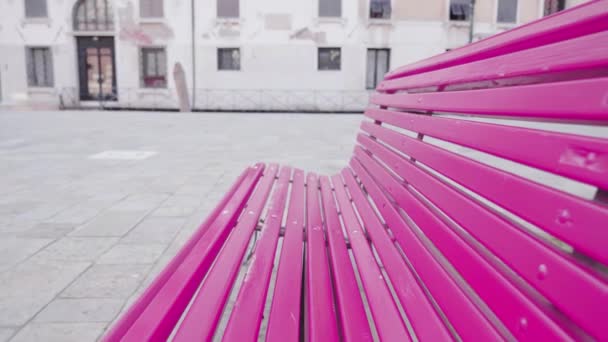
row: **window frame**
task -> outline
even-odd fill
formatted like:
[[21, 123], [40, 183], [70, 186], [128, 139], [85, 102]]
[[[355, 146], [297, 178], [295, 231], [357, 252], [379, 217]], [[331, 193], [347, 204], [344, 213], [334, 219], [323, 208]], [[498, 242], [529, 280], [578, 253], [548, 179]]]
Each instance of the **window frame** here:
[[495, 21], [497, 25], [502, 26], [508, 26], [517, 25], [519, 21], [520, 0], [514, 0], [516, 5], [515, 10], [515, 16], [514, 21], [510, 22], [507, 22], [499, 21], [499, 15], [500, 1], [503, 1], [501, 0], [496, 0], [495, 5]]
[[367, 1], [368, 9], [367, 16], [368, 20], [370, 20], [383, 21], [381, 20], [387, 21], [392, 19], [392, 13], [393, 7], [392, 0], [388, 0], [389, 8], [389, 10], [388, 17], [380, 17], [382, 18], [376, 17], [372, 17], [371, 13], [372, 9], [372, 2], [377, 1], [384, 1], [382, 0], [369, 0]]
[[[341, 47], [331, 46], [325, 46], [321, 47], [317, 47], [317, 71], [341, 71], [342, 69], [342, 49]], [[329, 51], [331, 50], [337, 50], [339, 51], [339, 55], [338, 68], [334, 69], [335, 68], [326, 68], [322, 69], [321, 66], [321, 51]]]
[[[165, 46], [142, 46], [139, 48], [140, 66], [140, 88], [145, 89], [167, 89], [169, 81], [168, 76], [168, 57], [167, 50]], [[158, 53], [160, 52], [164, 53], [164, 65], [162, 66], [164, 69], [164, 84], [158, 85], [147, 85], [145, 81], [146, 77], [160, 77], [160, 70], [158, 60]], [[147, 72], [148, 68], [147, 62], [148, 60], [146, 55], [154, 52], [154, 57], [156, 65], [155, 71], [155, 75], [148, 75]]]
[[[242, 69], [242, 52], [240, 47], [219, 47], [216, 49], [217, 67], [217, 71], [222, 71], [222, 72], [226, 71], [231, 72], [241, 71]], [[222, 68], [221, 57], [221, 52], [225, 50], [230, 50], [234, 51], [234, 50], [238, 51], [238, 67], [236, 68]], [[231, 61], [230, 65], [234, 65], [234, 61]]]
[[[365, 86], [366, 90], [374, 90], [378, 87], [377, 79], [378, 63], [377, 65], [378, 55], [378, 51], [386, 51], [387, 53], [387, 74], [389, 70], [390, 72], [391, 56], [391, 49], [389, 48], [367, 48], [366, 51], [366, 70], [365, 68], [366, 73]], [[369, 55], [369, 51], [374, 51], [375, 53], [375, 59], [376, 63], [374, 65], [374, 77], [373, 77], [375, 85], [372, 88], [368, 87], [367, 72], [367, 67], [369, 66], [368, 62], [369, 63], [367, 59]]]
[[[164, 9], [165, 1], [163, 0], [139, 0], [139, 18], [145, 21], [146, 20], [155, 20], [164, 19], [165, 17], [165, 7]], [[156, 1], [160, 2], [160, 14], [159, 16], [149, 15], [151, 16], [146, 16], [142, 13], [143, 9], [142, 3], [145, 1]]]
[[[25, 49], [26, 75], [28, 88], [50, 88], [54, 87], [54, 65], [53, 61], [52, 50], [50, 46], [26, 46]], [[34, 54], [36, 50], [41, 50], [45, 52], [43, 61], [44, 67], [45, 80], [42, 84], [37, 79], [37, 72]], [[31, 79], [35, 79], [34, 83]]]
[[217, 0], [215, 1], [216, 7], [216, 18], [219, 19], [228, 20], [233, 19], [237, 19], [241, 18], [241, 1], [239, 0], [232, 0], [237, 2], [237, 12], [236, 16], [230, 16], [220, 15], [220, 7], [219, 3], [224, 0]]
[[33, 20], [40, 19], [48, 19], [49, 17], [49, 13], [48, 0], [41, 0], [44, 4], [44, 15], [40, 16], [32, 16], [28, 15], [28, 0], [23, 0], [24, 12], [24, 18], [29, 19], [35, 19]]

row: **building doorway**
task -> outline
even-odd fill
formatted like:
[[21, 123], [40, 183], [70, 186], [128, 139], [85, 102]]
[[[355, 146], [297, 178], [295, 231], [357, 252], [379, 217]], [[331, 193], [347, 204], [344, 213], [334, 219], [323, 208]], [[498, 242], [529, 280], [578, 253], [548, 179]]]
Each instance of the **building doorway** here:
[[73, 21], [74, 30], [76, 37], [79, 83], [79, 97], [81, 101], [93, 100], [104, 101], [118, 101], [117, 93], [116, 74], [113, 9], [109, 0], [78, 0], [74, 6]]
[[108, 101], [117, 100], [114, 45], [114, 37], [107, 37], [87, 36], [85, 37], [77, 37], [78, 63], [79, 68], [80, 100], [101, 100]]

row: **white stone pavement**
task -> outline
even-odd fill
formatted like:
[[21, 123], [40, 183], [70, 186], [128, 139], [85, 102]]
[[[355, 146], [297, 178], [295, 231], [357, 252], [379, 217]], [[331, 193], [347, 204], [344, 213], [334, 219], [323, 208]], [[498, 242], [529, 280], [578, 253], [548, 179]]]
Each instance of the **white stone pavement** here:
[[[323, 173], [334, 173], [344, 166], [350, 155], [361, 115], [325, 114], [197, 114], [120, 112], [67, 111], [63, 112], [0, 112], [0, 341], [89, 341], [97, 339], [140, 290], [145, 287], [179, 249], [245, 166], [258, 161], [277, 162]], [[115, 150], [139, 153], [106, 153]]]

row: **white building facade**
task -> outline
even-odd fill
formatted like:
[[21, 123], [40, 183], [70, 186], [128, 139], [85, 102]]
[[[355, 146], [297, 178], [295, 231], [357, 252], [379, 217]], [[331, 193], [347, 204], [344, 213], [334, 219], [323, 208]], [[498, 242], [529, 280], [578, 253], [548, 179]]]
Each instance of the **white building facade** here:
[[[469, 0], [108, 0], [1, 0], [0, 8], [0, 108], [107, 108], [282, 111], [361, 111], [366, 105], [369, 94], [387, 70], [466, 44], [469, 38]], [[584, 2], [580, 0], [475, 0], [474, 40], [529, 22], [546, 14]]]

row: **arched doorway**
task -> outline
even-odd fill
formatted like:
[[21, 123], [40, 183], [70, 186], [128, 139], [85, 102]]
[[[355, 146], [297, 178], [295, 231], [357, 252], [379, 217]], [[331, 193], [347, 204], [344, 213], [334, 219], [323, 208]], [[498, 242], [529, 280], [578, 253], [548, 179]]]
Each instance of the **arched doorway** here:
[[114, 34], [114, 15], [111, 0], [77, 0], [73, 10], [73, 26], [77, 44], [77, 50], [80, 100], [85, 100], [113, 101], [117, 100]]

